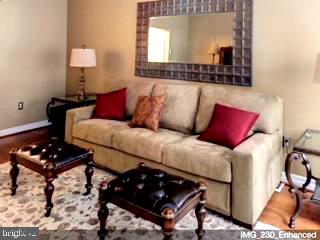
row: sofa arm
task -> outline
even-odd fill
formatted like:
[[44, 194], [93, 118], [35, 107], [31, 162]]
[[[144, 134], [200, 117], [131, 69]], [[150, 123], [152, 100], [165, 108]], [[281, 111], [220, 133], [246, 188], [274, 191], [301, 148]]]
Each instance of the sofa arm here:
[[65, 141], [69, 143], [72, 143], [73, 135], [73, 125], [78, 122], [84, 120], [90, 119], [92, 115], [95, 108], [95, 106], [93, 105], [91, 106], [78, 108], [69, 110], [66, 115], [65, 135]]
[[271, 197], [280, 181], [282, 169], [282, 137], [280, 132], [272, 134], [267, 134], [257, 133], [251, 137], [234, 149], [234, 155], [232, 159], [232, 217], [247, 224], [254, 225]]

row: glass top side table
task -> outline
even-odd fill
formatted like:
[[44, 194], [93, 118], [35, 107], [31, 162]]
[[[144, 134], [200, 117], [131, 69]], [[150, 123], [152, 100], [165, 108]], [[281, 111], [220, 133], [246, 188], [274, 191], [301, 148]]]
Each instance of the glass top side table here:
[[[320, 179], [313, 176], [312, 173], [311, 164], [306, 155], [309, 154], [320, 157], [320, 131], [318, 130], [307, 129], [294, 147], [292, 152], [288, 155], [285, 164], [285, 171], [288, 182], [290, 186], [289, 189], [290, 192], [295, 194], [296, 198], [296, 208], [294, 213], [290, 219], [289, 227], [293, 229], [296, 225], [296, 220], [300, 214], [303, 207], [303, 202], [309, 201], [320, 204]], [[306, 170], [307, 176], [305, 183], [301, 186], [297, 186], [293, 181], [291, 177], [291, 165], [293, 161], [299, 161], [304, 166]], [[302, 200], [302, 193], [307, 191], [307, 187], [311, 182], [312, 178], [316, 181], [316, 185], [314, 193], [310, 199], [306, 199]]]
[[304, 152], [304, 153], [320, 156], [320, 132], [319, 130], [315, 130], [307, 129], [294, 147], [294, 151]]

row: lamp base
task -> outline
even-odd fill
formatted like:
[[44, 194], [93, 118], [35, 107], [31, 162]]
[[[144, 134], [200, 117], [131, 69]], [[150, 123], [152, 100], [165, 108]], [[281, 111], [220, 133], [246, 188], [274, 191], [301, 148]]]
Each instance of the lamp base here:
[[87, 99], [86, 93], [85, 90], [85, 83], [86, 81], [84, 75], [84, 69], [81, 69], [81, 73], [82, 73], [80, 77], [80, 82], [77, 94], [77, 97], [79, 101], [83, 101]]
[[87, 97], [84, 92], [78, 92], [77, 95], [78, 102], [79, 101], [81, 102], [87, 99]]

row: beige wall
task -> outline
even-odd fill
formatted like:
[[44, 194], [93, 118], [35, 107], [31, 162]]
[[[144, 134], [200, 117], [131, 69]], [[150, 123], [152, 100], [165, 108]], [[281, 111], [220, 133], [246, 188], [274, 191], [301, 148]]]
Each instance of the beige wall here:
[[[66, 70], [65, 66], [67, 14], [67, 2], [63, 0], [1, 0], [0, 5], [0, 93], [0, 130], [29, 123], [40, 121], [46, 119], [45, 108], [51, 96], [64, 95], [65, 93]], [[17, 105], [19, 101], [24, 101], [25, 106], [23, 111], [17, 111]]]
[[[301, 134], [305, 128], [315, 128], [320, 129], [320, 84], [313, 84], [317, 53], [320, 53], [320, 33], [318, 25], [320, 21], [320, 0], [309, 0], [307, 4], [297, 0], [255, 0], [254, 19], [254, 87], [246, 89], [277, 95], [283, 98], [285, 102], [285, 134], [295, 138]], [[70, 52], [70, 48], [80, 46], [85, 43], [89, 46], [97, 49], [98, 67], [88, 72], [88, 89], [92, 92], [100, 92], [113, 81], [121, 79], [138, 79], [134, 75], [135, 44], [136, 6], [138, 0], [69, 0], [69, 12], [68, 55]], [[67, 88], [68, 93], [74, 93], [78, 84], [78, 71], [69, 69]]]

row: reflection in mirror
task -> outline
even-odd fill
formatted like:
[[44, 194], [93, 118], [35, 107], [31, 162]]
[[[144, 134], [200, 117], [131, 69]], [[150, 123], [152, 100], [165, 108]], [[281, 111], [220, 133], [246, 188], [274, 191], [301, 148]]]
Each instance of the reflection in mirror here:
[[233, 13], [218, 13], [220, 14], [197, 15], [174, 16], [156, 17], [150, 17], [148, 39], [148, 62], [173, 63], [213, 64], [232, 65], [233, 39]]

